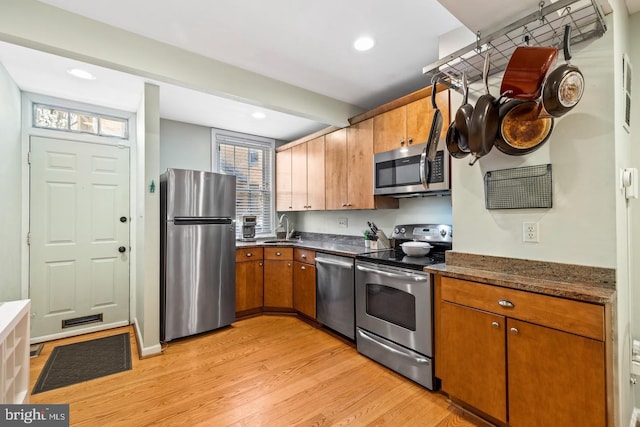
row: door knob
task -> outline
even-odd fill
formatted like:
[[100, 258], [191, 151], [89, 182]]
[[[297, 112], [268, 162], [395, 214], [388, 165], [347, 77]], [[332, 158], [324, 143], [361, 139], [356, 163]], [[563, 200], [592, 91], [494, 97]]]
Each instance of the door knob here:
[[118, 249], [118, 250], [120, 253], [124, 253], [126, 250], [125, 246], [120, 246]]
[[125, 216], [121, 216], [120, 218], [120, 222], [125, 223], [127, 222], [127, 218]]

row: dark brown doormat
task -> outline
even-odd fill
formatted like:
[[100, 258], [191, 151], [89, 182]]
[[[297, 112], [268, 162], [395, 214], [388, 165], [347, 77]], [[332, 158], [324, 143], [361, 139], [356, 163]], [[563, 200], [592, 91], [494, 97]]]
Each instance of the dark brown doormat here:
[[111, 336], [78, 343], [55, 347], [52, 352], [39, 376], [31, 394], [35, 394], [113, 374], [131, 369], [130, 335], [127, 333]]

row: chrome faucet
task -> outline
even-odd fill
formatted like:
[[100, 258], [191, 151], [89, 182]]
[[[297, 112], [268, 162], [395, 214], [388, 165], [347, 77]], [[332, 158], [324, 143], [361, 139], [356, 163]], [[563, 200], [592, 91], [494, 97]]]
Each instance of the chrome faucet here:
[[280, 217], [278, 223], [279, 226], [282, 226], [283, 219], [286, 219], [285, 238], [290, 240], [291, 236], [289, 235], [293, 232], [293, 228], [290, 232], [289, 228], [290, 226], [290, 221], [288, 216], [284, 212]]

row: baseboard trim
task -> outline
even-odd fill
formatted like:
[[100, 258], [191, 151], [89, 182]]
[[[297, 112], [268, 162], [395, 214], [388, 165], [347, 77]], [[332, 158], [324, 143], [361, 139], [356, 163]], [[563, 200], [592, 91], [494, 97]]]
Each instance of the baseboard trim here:
[[629, 427], [636, 427], [638, 423], [640, 420], [640, 408], [634, 408], [631, 419]]
[[148, 347], [144, 347], [144, 342], [137, 318], [134, 318], [134, 325], [135, 331], [136, 343], [138, 350], [139, 358], [141, 359], [156, 356], [162, 354], [162, 348], [159, 343], [155, 345]]

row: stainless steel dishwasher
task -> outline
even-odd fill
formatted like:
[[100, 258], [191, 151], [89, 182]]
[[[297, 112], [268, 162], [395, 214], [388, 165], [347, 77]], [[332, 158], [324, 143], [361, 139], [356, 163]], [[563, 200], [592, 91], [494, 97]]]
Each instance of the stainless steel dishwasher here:
[[354, 262], [352, 258], [322, 253], [317, 253], [315, 258], [317, 275], [317, 300], [316, 315], [317, 321], [347, 337], [355, 340], [355, 307], [354, 284]]

